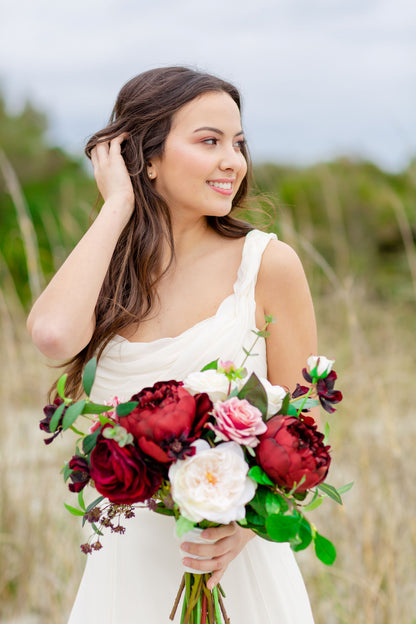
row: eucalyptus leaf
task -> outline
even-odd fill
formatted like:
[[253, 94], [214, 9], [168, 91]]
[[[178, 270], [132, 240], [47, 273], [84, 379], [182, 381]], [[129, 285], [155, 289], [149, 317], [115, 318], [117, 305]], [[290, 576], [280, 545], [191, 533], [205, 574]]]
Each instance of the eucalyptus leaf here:
[[72, 473], [74, 471], [70, 468], [69, 467], [69, 462], [66, 462], [62, 470], [63, 474], [64, 481], [68, 481], [67, 480]]
[[121, 403], [116, 407], [116, 412], [119, 417], [127, 416], [129, 414], [137, 407], [138, 403], [137, 401], [133, 401], [129, 402]]
[[305, 409], [310, 409], [318, 405], [319, 403], [318, 399], [308, 398], [305, 400], [302, 396], [300, 397], [295, 399], [291, 401], [291, 405], [295, 407], [298, 411], [300, 408]]
[[315, 534], [314, 540], [315, 552], [318, 558], [322, 562], [327, 565], [332, 565], [336, 558], [336, 550], [333, 544], [327, 539], [318, 533]]
[[59, 379], [57, 383], [57, 388], [56, 386], [57, 394], [63, 399], [65, 399], [65, 387], [68, 375], [69, 374], [65, 373]]
[[91, 523], [91, 527], [93, 528], [94, 532], [100, 536], [104, 535], [103, 534], [98, 528], [95, 523]]
[[351, 482], [339, 488], [337, 488], [338, 493], [341, 495], [347, 492], [353, 487], [354, 483], [355, 482]]
[[325, 446], [328, 442], [330, 430], [330, 426], [328, 422], [325, 423], [324, 432], [324, 436], [323, 443]]
[[87, 512], [91, 511], [94, 508], [103, 500], [104, 500], [104, 496], [100, 496], [97, 498], [91, 503], [87, 506], [86, 511]]
[[342, 501], [341, 497], [336, 488], [328, 484], [324, 483], [321, 484], [316, 487], [321, 491], [339, 504], [342, 505]]
[[85, 366], [83, 373], [82, 380], [83, 387], [86, 394], [89, 398], [94, 381], [96, 372], [97, 362], [96, 357], [94, 357], [89, 360]]
[[114, 410], [114, 407], [111, 405], [108, 406], [94, 403], [90, 402], [87, 402], [84, 407], [83, 412], [83, 414], [99, 414]]
[[98, 428], [97, 430], [90, 434], [86, 435], [83, 439], [82, 443], [83, 451], [86, 455], [89, 455], [93, 449], [95, 447], [98, 436], [102, 428]]
[[78, 491], [78, 503], [81, 509], [85, 512], [85, 508], [86, 509], [83, 495], [83, 491], [82, 489], [79, 493]]
[[49, 425], [49, 429], [51, 433], [55, 432], [58, 426], [63, 412], [65, 408], [65, 403], [62, 403], [62, 404], [58, 406], [53, 415], [50, 421]]
[[85, 400], [81, 400], [69, 406], [66, 411], [63, 420], [62, 426], [63, 430], [67, 430], [70, 426], [71, 427], [78, 417], [82, 412], [86, 402]]

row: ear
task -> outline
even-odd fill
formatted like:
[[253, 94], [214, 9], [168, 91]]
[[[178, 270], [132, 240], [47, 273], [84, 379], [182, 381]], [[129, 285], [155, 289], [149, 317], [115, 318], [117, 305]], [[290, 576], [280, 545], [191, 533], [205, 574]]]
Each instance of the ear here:
[[148, 162], [147, 165], [147, 174], [149, 178], [150, 179], [152, 180], [156, 178], [157, 173], [156, 172], [156, 167], [151, 163], [153, 162]]

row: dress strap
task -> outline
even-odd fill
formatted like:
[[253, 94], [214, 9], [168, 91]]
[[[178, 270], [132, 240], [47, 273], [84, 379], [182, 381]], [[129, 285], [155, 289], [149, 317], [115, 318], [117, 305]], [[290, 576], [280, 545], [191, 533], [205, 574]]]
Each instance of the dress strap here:
[[235, 293], [239, 296], [252, 296], [254, 299], [254, 292], [257, 280], [257, 277], [263, 254], [270, 240], [278, 238], [274, 233], [266, 233], [259, 230], [252, 230], [246, 236], [242, 256], [242, 260], [238, 272], [237, 280], [234, 286]]

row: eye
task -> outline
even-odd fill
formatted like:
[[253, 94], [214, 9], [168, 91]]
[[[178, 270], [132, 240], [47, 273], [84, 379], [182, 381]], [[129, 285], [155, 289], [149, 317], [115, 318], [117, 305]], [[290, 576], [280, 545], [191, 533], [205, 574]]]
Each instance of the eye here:
[[241, 139], [235, 143], [235, 147], [236, 147], [241, 150], [245, 147], [246, 143], [244, 139]]
[[216, 138], [209, 138], [204, 140], [203, 139], [203, 143], [205, 143], [209, 145], [217, 145], [218, 141], [218, 139]]

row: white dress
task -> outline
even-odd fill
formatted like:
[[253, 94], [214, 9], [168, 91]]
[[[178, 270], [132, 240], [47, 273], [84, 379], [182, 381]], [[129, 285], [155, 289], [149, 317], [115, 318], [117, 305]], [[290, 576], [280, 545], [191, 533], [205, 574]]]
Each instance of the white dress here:
[[[88, 556], [86, 567], [68, 624], [167, 624], [183, 571], [178, 543], [174, 535], [174, 519], [144, 509], [136, 512], [136, 517], [125, 521], [125, 535], [109, 534], [102, 538], [103, 549]], [[249, 348], [255, 338], [251, 330], [255, 328], [255, 305], [254, 291], [262, 254], [273, 235], [254, 230], [246, 235], [240, 267], [233, 293], [222, 302], [215, 315], [202, 321], [174, 338], [162, 338], [149, 343], [132, 343], [118, 335], [110, 342], [100, 360], [92, 394], [93, 401], [105, 401], [116, 395], [124, 401], [144, 387], [153, 385], [156, 381], [183, 380], [188, 373], [199, 370], [206, 364], [219, 357], [240, 364], [244, 357], [242, 346]], [[313, 617], [303, 580], [289, 545], [269, 542], [256, 536], [229, 566], [221, 582], [226, 595], [226, 608], [232, 624], [313, 624]], [[265, 340], [260, 338], [254, 351], [257, 355], [249, 358], [245, 367], [261, 376], [267, 375]], [[180, 607], [174, 621], [180, 622]]]

